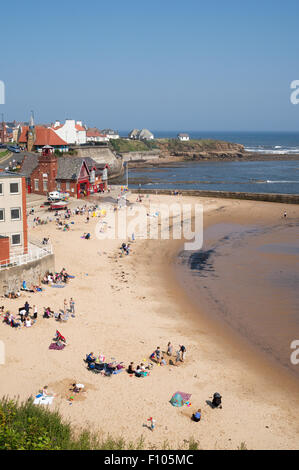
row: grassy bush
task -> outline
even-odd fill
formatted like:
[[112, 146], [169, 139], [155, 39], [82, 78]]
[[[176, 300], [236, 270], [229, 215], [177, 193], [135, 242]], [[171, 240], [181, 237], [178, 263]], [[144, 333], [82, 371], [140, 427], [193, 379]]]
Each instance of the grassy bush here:
[[[93, 433], [88, 430], [79, 430], [75, 433], [69, 422], [64, 422], [58, 411], [51, 411], [47, 408], [34, 405], [32, 400], [21, 403], [15, 400], [10, 400], [4, 397], [0, 401], [0, 450], [129, 450], [141, 450], [145, 448], [145, 443], [143, 437], [134, 442], [126, 442], [123, 437], [114, 438], [109, 435], [103, 438], [99, 434]], [[189, 445], [189, 450], [198, 450], [198, 442], [192, 438], [188, 441]], [[164, 443], [163, 448], [170, 449], [171, 447], [168, 443]]]
[[0, 159], [5, 157], [5, 156], [9, 154], [9, 151], [7, 150], [3, 150], [5, 151], [0, 152]]
[[152, 149], [158, 148], [158, 147], [155, 142], [149, 141], [130, 140], [128, 139], [110, 139], [110, 144], [113, 150], [120, 153], [131, 152], [144, 151], [148, 151]]

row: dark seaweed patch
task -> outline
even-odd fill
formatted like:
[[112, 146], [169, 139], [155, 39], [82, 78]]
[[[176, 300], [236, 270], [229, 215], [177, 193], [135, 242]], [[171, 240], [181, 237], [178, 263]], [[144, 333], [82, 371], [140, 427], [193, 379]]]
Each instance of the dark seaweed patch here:
[[191, 269], [191, 270], [195, 270], [199, 272], [206, 271], [211, 271], [213, 270], [212, 265], [213, 264], [209, 261], [211, 256], [214, 252], [214, 250], [210, 249], [211, 250], [201, 251], [195, 252], [190, 255], [189, 260], [189, 265]]

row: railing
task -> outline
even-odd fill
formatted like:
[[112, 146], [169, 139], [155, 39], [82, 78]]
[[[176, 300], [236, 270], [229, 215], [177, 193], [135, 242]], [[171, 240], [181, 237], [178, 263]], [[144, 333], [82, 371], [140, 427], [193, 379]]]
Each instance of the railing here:
[[53, 249], [51, 244], [43, 245], [39, 243], [33, 242], [29, 242], [28, 253], [20, 254], [12, 253], [9, 259], [0, 260], [0, 270], [3, 269], [10, 268], [10, 267], [23, 265], [43, 258], [46, 256], [53, 254]]

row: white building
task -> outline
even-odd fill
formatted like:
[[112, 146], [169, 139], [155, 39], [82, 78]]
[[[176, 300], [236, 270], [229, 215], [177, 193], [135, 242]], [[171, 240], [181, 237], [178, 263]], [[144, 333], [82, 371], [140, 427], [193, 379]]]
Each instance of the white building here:
[[138, 137], [138, 139], [141, 140], [153, 140], [154, 138], [154, 136], [152, 132], [151, 132], [147, 129], [143, 129], [139, 132]]
[[91, 129], [87, 129], [86, 134], [86, 138], [87, 142], [108, 142], [109, 140], [108, 136], [100, 132], [98, 129], [94, 128], [89, 128]]
[[101, 131], [102, 134], [107, 136], [108, 140], [113, 139], [119, 139], [119, 134], [118, 132], [111, 129], [105, 129]]
[[87, 143], [86, 134], [86, 129], [82, 126], [82, 121], [78, 121], [67, 119], [63, 125], [58, 121], [56, 121], [52, 128], [56, 133], [62, 139], [69, 144], [73, 144], [80, 145]]
[[177, 134], [179, 135], [177, 136], [180, 141], [189, 141], [190, 138], [188, 134], [184, 133], [179, 133], [181, 134]]

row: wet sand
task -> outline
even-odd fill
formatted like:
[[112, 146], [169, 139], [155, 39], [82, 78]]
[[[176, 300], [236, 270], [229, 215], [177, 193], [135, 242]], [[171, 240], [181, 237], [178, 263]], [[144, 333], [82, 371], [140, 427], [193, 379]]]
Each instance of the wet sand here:
[[213, 225], [205, 230], [203, 249], [198, 252], [181, 252], [177, 262], [178, 276], [188, 293], [198, 305], [205, 305], [205, 309], [216, 321], [224, 323], [264, 354], [278, 366], [282, 366], [299, 378], [299, 367], [291, 363], [290, 357], [292, 352], [291, 342], [299, 338], [299, 274], [298, 265], [299, 259], [298, 224], [294, 221], [283, 220], [275, 225], [265, 226], [222, 223]]

